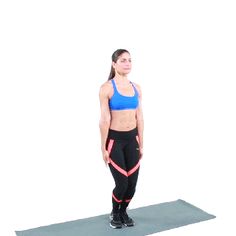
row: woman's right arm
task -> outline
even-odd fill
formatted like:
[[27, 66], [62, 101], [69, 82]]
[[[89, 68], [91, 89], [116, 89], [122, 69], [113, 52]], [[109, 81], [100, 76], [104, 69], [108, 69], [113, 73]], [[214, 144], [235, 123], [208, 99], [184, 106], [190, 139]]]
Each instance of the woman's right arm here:
[[99, 124], [100, 131], [101, 137], [101, 149], [103, 154], [103, 158], [106, 164], [109, 162], [108, 151], [107, 153], [106, 146], [106, 142], [110, 125], [111, 117], [109, 106], [109, 94], [110, 88], [108, 83], [106, 83], [102, 85], [99, 92], [99, 96], [101, 113]]

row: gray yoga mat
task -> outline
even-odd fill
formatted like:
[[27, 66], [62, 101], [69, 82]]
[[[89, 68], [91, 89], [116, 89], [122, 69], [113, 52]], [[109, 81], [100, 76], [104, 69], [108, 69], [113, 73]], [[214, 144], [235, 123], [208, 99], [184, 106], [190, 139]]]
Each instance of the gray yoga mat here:
[[86, 218], [68, 222], [49, 225], [22, 231], [16, 231], [16, 236], [142, 236], [176, 228], [190, 224], [208, 220], [215, 218], [216, 217], [180, 199], [176, 201], [162, 203], [128, 210], [128, 214], [133, 218], [136, 223], [134, 227], [125, 227], [121, 229], [112, 229], [109, 225], [109, 220], [108, 218], [109, 214], [100, 215], [94, 217]]

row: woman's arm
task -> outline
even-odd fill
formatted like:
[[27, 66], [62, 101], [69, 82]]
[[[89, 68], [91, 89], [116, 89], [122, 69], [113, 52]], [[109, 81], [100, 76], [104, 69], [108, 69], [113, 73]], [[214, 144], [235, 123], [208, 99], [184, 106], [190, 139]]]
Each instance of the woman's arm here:
[[99, 92], [100, 105], [101, 113], [99, 124], [100, 131], [101, 137], [101, 149], [103, 154], [103, 158], [106, 164], [108, 163], [108, 153], [106, 149], [106, 142], [110, 125], [111, 118], [109, 106], [108, 102], [109, 98], [109, 85], [106, 83], [102, 85]]
[[139, 105], [137, 109], [136, 116], [138, 132], [139, 144], [140, 152], [142, 158], [143, 152], [143, 138], [144, 122], [142, 106], [142, 94], [140, 86], [136, 85], [137, 91], [138, 89], [139, 97]]

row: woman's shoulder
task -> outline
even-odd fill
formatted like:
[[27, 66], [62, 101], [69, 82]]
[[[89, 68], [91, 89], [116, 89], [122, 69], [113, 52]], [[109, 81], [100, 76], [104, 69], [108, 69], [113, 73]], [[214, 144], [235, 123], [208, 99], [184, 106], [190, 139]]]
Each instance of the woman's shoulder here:
[[111, 92], [112, 88], [112, 84], [110, 80], [108, 81], [107, 81], [102, 84], [101, 83], [100, 89], [100, 93], [109, 94]]
[[141, 93], [141, 86], [138, 84], [134, 82], [131, 83], [135, 86], [135, 87], [139, 93], [140, 95]]
[[135, 87], [140, 88], [140, 85], [135, 82], [131, 82], [133, 83]]
[[104, 90], [111, 88], [112, 86], [111, 80], [109, 80], [107, 81], [102, 84], [101, 84], [100, 88], [102, 89], [106, 89]]

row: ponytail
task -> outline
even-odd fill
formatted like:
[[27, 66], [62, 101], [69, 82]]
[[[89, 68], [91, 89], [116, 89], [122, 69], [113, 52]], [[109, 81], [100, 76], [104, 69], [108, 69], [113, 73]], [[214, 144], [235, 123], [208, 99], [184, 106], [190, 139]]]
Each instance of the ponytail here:
[[111, 68], [110, 73], [108, 79], [109, 80], [113, 79], [115, 75], [115, 70], [111, 64]]

